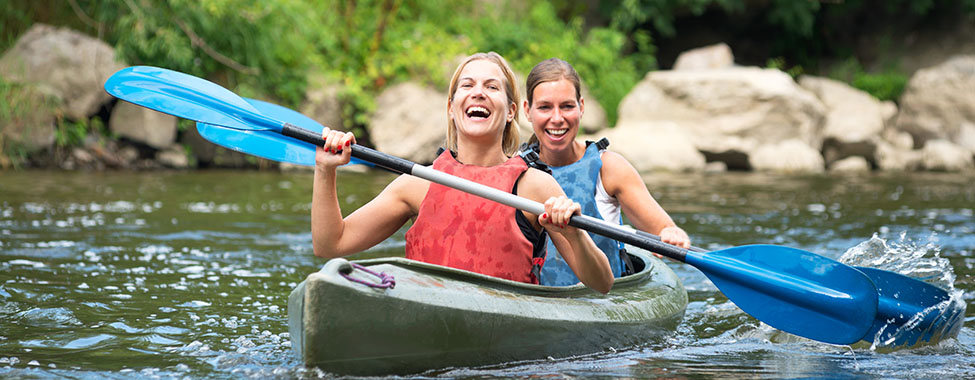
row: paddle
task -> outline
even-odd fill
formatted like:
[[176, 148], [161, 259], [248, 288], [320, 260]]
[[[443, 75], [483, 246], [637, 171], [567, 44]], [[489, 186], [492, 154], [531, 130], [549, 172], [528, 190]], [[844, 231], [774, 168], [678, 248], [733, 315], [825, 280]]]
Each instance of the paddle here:
[[[956, 336], [963, 325], [967, 303], [960, 300], [953, 300], [945, 290], [917, 279], [892, 272], [869, 267], [856, 266], [855, 268], [868, 277], [877, 287], [878, 295], [878, 309], [870, 329], [862, 339], [883, 347], [912, 346], [921, 342], [930, 342], [946, 337]], [[634, 230], [633, 232], [661, 242], [660, 237], [642, 231]], [[692, 246], [689, 250], [701, 253], [708, 253], [704, 249]]]
[[[871, 280], [858, 270], [822, 256], [792, 248], [769, 245], [742, 246], [706, 253], [690, 251], [668, 245], [639, 233], [601, 220], [580, 215], [572, 218], [568, 224], [685, 262], [703, 271], [727, 297], [744, 311], [773, 327], [803, 337], [834, 344], [851, 344], [865, 338], [871, 329], [878, 309], [878, 291]], [[205, 80], [169, 70], [144, 66], [126, 68], [113, 75], [105, 84], [106, 90], [114, 96], [154, 110], [224, 128], [225, 133], [247, 135], [253, 132], [274, 132], [313, 144], [321, 144], [321, 135], [269, 117], [232, 92]], [[544, 211], [540, 203], [456, 177], [358, 145], [351, 146], [354, 157], [400, 173], [409, 174], [537, 214]]]

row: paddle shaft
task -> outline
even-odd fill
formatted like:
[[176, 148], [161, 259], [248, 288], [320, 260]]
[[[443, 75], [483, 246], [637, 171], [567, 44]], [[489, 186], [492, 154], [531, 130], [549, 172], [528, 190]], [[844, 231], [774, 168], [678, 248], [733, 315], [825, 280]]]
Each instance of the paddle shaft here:
[[[544, 206], [538, 202], [468, 180], [438, 171], [430, 167], [417, 164], [408, 160], [388, 155], [367, 147], [356, 144], [351, 146], [353, 157], [375, 164], [380, 167], [399, 173], [407, 174], [491, 200], [517, 209], [540, 215], [544, 212]], [[575, 215], [570, 218], [569, 225], [667, 256], [678, 261], [685, 262], [687, 250], [664, 243], [656, 236], [584, 215]], [[321, 147], [325, 143], [321, 135], [293, 125], [285, 123], [281, 131], [283, 135], [295, 138]]]

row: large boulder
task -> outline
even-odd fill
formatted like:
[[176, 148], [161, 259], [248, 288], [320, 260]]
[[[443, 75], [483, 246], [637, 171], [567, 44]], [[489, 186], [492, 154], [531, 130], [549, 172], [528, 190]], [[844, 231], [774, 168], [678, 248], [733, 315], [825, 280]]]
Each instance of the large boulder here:
[[777, 143], [764, 145], [755, 151], [749, 158], [751, 164], [754, 170], [789, 173], [819, 173], [824, 171], [824, 161], [819, 151], [811, 148], [806, 142], [796, 139], [790, 139]]
[[702, 70], [726, 68], [734, 65], [734, 57], [731, 48], [724, 43], [717, 44], [689, 50], [681, 53], [677, 58], [672, 69], [675, 71], [686, 70]]
[[827, 165], [851, 156], [858, 156], [873, 162], [877, 143], [885, 126], [885, 120], [890, 113], [890, 105], [883, 103], [867, 93], [835, 80], [821, 77], [803, 76], [799, 81], [799, 85], [816, 95], [826, 107], [827, 111], [823, 128], [823, 154]]
[[170, 115], [165, 114], [126, 102], [120, 101], [113, 107], [109, 122], [109, 127], [111, 131], [121, 137], [161, 150], [168, 148], [174, 144], [177, 136], [177, 118]]
[[954, 172], [970, 170], [975, 167], [975, 161], [971, 152], [947, 140], [929, 140], [921, 150], [921, 153], [923, 165], [926, 170]]
[[108, 77], [126, 65], [117, 62], [114, 50], [107, 44], [99, 40], [66, 28], [60, 28], [38, 23], [31, 27], [0, 59], [0, 74], [7, 82], [34, 83], [47, 88], [64, 101], [61, 112], [70, 119], [83, 120], [96, 113], [101, 105], [111, 98], [103, 89], [103, 84]]
[[914, 138], [915, 148], [923, 147], [928, 141], [941, 139], [951, 141], [975, 154], [975, 133], [970, 125], [975, 125], [975, 55], [966, 55], [953, 58], [939, 65], [917, 71], [910, 80], [900, 100], [900, 111], [896, 120], [896, 127], [911, 134]]
[[339, 95], [342, 87], [323, 78], [316, 77], [309, 80], [309, 85], [306, 90], [304, 102], [299, 107], [299, 112], [318, 122], [324, 126], [334, 129], [347, 130], [344, 124], [342, 105]]
[[[705, 169], [705, 157], [694, 146], [689, 137], [677, 124], [668, 122], [629, 122], [625, 124], [618, 124], [616, 128], [607, 130], [602, 135], [609, 139], [610, 143], [609, 149], [618, 153], [628, 160], [638, 171], [643, 173], [660, 170], [673, 172], [692, 171], [701, 171]], [[592, 141], [598, 140], [599, 136], [581, 137]]]
[[61, 99], [53, 94], [45, 93], [44, 89], [33, 85], [10, 85], [7, 91], [9, 98], [4, 100], [4, 106], [10, 110], [0, 115], [0, 161], [6, 155], [30, 154], [50, 148], [55, 143], [55, 127], [57, 119], [56, 109], [61, 103]]
[[892, 143], [886, 140], [884, 140], [878, 143], [875, 156], [877, 165], [880, 170], [891, 171], [910, 171], [919, 170], [923, 168], [922, 156], [920, 150], [913, 150], [909, 147], [905, 147], [896, 143]]
[[[821, 125], [826, 114], [825, 106], [810, 92], [798, 86], [790, 76], [778, 70], [749, 67], [733, 67], [725, 69], [681, 71], [651, 71], [622, 101], [619, 107], [619, 125], [663, 122], [674, 123], [709, 160], [726, 162], [729, 169], [751, 169], [748, 157], [764, 145], [777, 144], [788, 139], [796, 139], [810, 149], [818, 151], [822, 145]], [[782, 152], [787, 160], [791, 152]]]
[[368, 127], [369, 135], [377, 150], [420, 163], [430, 163], [435, 159], [438, 148], [444, 145], [447, 128], [447, 95], [412, 82], [405, 82], [387, 88], [376, 98], [376, 110], [370, 120]]
[[237, 168], [254, 166], [254, 162], [260, 162], [252, 156], [219, 146], [207, 140], [201, 136], [196, 127], [186, 129], [181, 137], [181, 143], [189, 147], [194, 159], [199, 167]]

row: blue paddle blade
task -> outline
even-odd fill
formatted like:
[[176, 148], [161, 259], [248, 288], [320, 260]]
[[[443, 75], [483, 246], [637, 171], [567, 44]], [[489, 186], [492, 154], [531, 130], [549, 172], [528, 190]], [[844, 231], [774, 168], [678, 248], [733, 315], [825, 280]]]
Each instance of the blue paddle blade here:
[[[197, 122], [197, 128], [201, 136], [214, 143], [236, 151], [257, 156], [271, 160], [306, 166], [315, 166], [315, 145], [304, 141], [285, 136], [279, 133], [265, 130], [242, 130], [230, 129], [201, 122]], [[254, 99], [244, 99], [261, 114], [275, 121], [289, 123], [320, 135], [324, 127], [316, 121], [302, 114], [285, 107]], [[365, 164], [372, 167], [371, 163], [352, 158], [351, 164]]]
[[880, 295], [877, 314], [869, 331], [863, 339], [885, 348], [910, 347], [922, 342], [930, 342], [939, 340], [944, 337], [956, 336], [964, 323], [964, 315], [968, 304], [960, 299], [952, 299], [945, 290], [919, 280], [888, 271], [866, 267], [856, 267], [874, 282]]
[[204, 121], [211, 124], [246, 130], [266, 130], [281, 131], [281, 126], [266, 118], [252, 105], [234, 93], [216, 84], [194, 76], [166, 69], [148, 66], [133, 66], [121, 70], [112, 75], [105, 83], [104, 89], [114, 97], [148, 108], [175, 116], [196, 121]]
[[773, 327], [792, 334], [832, 344], [851, 344], [863, 339], [870, 329], [877, 311], [878, 293], [871, 280], [858, 270], [828, 258], [797, 249], [771, 245], [749, 245], [705, 253], [689, 251], [685, 261], [702, 271], [729, 299], [745, 312]]

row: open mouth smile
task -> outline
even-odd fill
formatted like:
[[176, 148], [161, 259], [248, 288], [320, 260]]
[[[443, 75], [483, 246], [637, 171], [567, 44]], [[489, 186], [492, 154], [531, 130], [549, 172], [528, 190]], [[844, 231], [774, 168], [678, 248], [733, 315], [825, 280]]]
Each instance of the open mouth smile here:
[[465, 112], [468, 118], [475, 120], [483, 120], [488, 118], [492, 114], [489, 110], [481, 106], [471, 106]]

